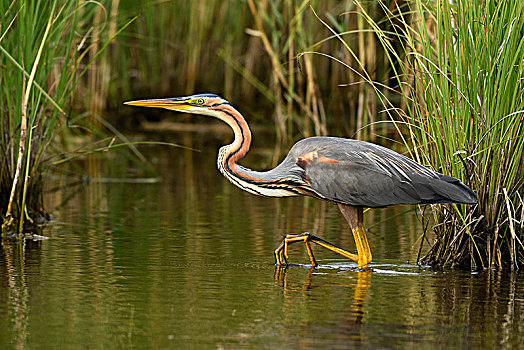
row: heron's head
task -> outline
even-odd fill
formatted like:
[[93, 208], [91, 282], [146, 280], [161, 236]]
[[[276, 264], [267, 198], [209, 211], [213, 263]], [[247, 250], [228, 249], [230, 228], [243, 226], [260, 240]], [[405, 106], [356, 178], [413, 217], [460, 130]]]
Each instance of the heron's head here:
[[224, 105], [231, 106], [229, 102], [220, 96], [213, 94], [199, 94], [183, 97], [157, 99], [139, 100], [126, 102], [123, 104], [134, 106], [160, 108], [189, 113], [206, 115], [218, 117], [216, 110]]

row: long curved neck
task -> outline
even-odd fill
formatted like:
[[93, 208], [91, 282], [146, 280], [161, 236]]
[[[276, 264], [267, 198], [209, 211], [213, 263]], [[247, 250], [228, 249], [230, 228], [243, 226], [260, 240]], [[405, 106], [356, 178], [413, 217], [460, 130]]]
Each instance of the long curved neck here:
[[224, 149], [224, 161], [227, 161], [227, 165], [232, 168], [235, 166], [238, 161], [245, 157], [251, 147], [252, 137], [250, 129], [246, 121], [240, 112], [230, 105], [223, 105], [213, 111], [215, 111], [219, 113], [217, 117], [228, 124], [233, 129], [234, 135], [234, 141]]
[[267, 171], [262, 172], [256, 171], [240, 166], [237, 162], [246, 156], [250, 148], [252, 139], [251, 132], [245, 119], [235, 108], [228, 104], [219, 106], [213, 110], [213, 115], [225, 122], [233, 129], [234, 135], [234, 141], [230, 144], [220, 148], [217, 161], [217, 165], [222, 174], [232, 183], [238, 187], [246, 191], [257, 195], [274, 197], [295, 196], [299, 194], [281, 182], [286, 179], [277, 168]]

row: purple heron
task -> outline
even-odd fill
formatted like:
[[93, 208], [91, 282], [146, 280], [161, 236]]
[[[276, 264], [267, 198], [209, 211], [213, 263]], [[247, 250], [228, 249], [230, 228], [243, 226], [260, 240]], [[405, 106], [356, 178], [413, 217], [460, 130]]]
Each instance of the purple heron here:
[[420, 204], [453, 203], [474, 205], [477, 201], [477, 195], [458, 179], [435, 172], [400, 154], [379, 145], [357, 140], [333, 137], [311, 137], [298, 141], [291, 149], [283, 161], [276, 168], [266, 171], [255, 171], [242, 166], [237, 163], [246, 156], [250, 148], [252, 138], [250, 129], [242, 114], [225, 99], [214, 94], [200, 94], [185, 97], [131, 101], [124, 104], [135, 106], [159, 108], [219, 118], [233, 129], [234, 139], [232, 143], [220, 148], [217, 162], [219, 170], [231, 183], [244, 190], [253, 194], [270, 197], [308, 196], [331, 202], [337, 205], [350, 226], [356, 244], [357, 254], [349, 252], [307, 232], [287, 234], [275, 251], [276, 265], [286, 265], [288, 258], [287, 250], [289, 244], [296, 242], [304, 242], [311, 264], [317, 266], [309, 242], [316, 243], [357, 263], [359, 268], [365, 268], [373, 259], [363, 225], [363, 207], [377, 208], [400, 204]]

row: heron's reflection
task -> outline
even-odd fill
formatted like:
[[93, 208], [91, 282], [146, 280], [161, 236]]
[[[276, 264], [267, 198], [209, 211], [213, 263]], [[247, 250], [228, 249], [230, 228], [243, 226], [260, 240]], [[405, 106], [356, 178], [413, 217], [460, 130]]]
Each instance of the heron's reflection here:
[[[354, 270], [356, 271], [346, 271], [355, 277], [349, 280], [347, 278], [339, 279], [334, 283], [330, 280], [330, 286], [346, 287], [352, 289], [352, 296], [350, 310], [350, 318], [346, 320], [349, 322], [361, 323], [364, 313], [363, 306], [368, 296], [371, 283], [372, 270]], [[283, 289], [284, 296], [291, 297], [293, 293], [298, 289], [308, 291], [320, 286], [315, 284], [315, 271], [318, 271], [317, 268], [309, 268], [307, 275], [301, 286], [297, 288], [297, 281], [298, 277], [293, 275], [288, 266], [276, 266], [275, 273], [275, 278], [280, 284]]]

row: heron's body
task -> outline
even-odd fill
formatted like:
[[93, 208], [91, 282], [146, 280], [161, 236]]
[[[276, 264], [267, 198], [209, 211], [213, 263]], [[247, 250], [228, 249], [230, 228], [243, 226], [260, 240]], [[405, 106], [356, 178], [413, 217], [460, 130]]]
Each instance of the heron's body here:
[[475, 193], [457, 179], [433, 171], [406, 157], [384, 147], [367, 142], [343, 138], [329, 137], [313, 137], [304, 139], [296, 143], [282, 162], [270, 171], [254, 171], [237, 164], [248, 153], [251, 143], [251, 132], [243, 116], [227, 101], [217, 95], [204, 94], [180, 98], [153, 100], [133, 101], [126, 104], [148, 107], [156, 107], [215, 117], [227, 123], [233, 130], [235, 137], [233, 142], [219, 150], [217, 165], [222, 174], [237, 187], [254, 194], [268, 197], [309, 196], [336, 203], [339, 207], [352, 229], [357, 247], [358, 255], [352, 254], [310, 234], [294, 234], [288, 235], [276, 252], [278, 263], [283, 263], [287, 255], [287, 244], [299, 241], [305, 241], [312, 264], [316, 265], [309, 244], [310, 240], [358, 262], [359, 267], [365, 267], [371, 260], [371, 254], [362, 224], [362, 207], [383, 207], [400, 204], [458, 203], [465, 204], [474, 204], [477, 200]]
[[[457, 203], [473, 204], [475, 199], [474, 194], [457, 179], [433, 171], [400, 154], [378, 145], [362, 141], [335, 137], [310, 137], [297, 142], [290, 150], [285, 159], [275, 168], [266, 172], [256, 172], [237, 165], [233, 177], [231, 169], [226, 170], [223, 156], [219, 157], [219, 169], [232, 183], [249, 192], [267, 197], [280, 197], [304, 195], [343, 204], [374, 208], [400, 204]], [[325, 178], [331, 179], [328, 183]]]

